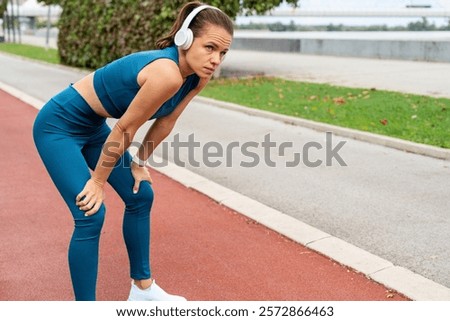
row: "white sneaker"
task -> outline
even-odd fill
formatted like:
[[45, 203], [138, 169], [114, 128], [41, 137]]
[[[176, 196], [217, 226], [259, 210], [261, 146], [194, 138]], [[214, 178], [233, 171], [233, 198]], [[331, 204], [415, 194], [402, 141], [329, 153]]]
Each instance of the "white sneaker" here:
[[166, 292], [156, 284], [153, 279], [152, 285], [148, 288], [144, 290], [140, 289], [132, 280], [132, 284], [129, 296], [127, 301], [187, 301], [185, 297], [175, 295], [171, 295]]

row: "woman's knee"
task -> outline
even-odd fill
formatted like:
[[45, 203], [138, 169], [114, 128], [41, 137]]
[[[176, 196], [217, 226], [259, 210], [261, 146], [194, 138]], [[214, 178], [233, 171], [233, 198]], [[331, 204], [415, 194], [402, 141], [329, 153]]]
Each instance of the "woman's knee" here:
[[98, 212], [92, 215], [88, 216], [84, 216], [84, 214], [80, 215], [74, 215], [75, 231], [75, 237], [79, 240], [87, 240], [99, 237], [104, 223], [106, 209], [103, 203], [98, 211]]
[[128, 209], [142, 209], [140, 208], [150, 209], [152, 205], [154, 197], [153, 189], [152, 188], [150, 183], [146, 181], [144, 181], [140, 183], [139, 190], [136, 194], [132, 193], [133, 194], [129, 195], [125, 201], [126, 205]]

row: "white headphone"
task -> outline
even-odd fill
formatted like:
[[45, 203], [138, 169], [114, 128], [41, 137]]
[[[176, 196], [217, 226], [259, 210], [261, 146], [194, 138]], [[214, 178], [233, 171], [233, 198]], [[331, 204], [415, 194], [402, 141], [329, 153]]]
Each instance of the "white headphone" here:
[[179, 31], [175, 34], [174, 41], [175, 45], [179, 47], [184, 50], [189, 49], [192, 44], [194, 38], [192, 30], [188, 27], [194, 18], [200, 11], [209, 8], [221, 11], [217, 8], [209, 5], [201, 5], [194, 9], [187, 17], [183, 23]]

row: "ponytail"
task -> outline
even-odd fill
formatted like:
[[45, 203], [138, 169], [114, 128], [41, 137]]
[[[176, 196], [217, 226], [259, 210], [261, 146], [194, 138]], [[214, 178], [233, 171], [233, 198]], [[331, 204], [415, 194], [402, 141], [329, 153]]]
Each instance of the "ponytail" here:
[[[199, 12], [195, 18], [194, 18], [189, 27], [192, 31], [195, 37], [200, 36], [202, 31], [206, 24], [213, 24], [224, 28], [228, 32], [233, 36], [233, 23], [229, 17], [226, 14], [219, 10], [212, 9], [206, 9]], [[187, 3], [187, 4], [182, 7], [168, 35], [157, 40], [155, 45], [159, 50], [174, 45], [175, 34], [181, 29], [183, 23], [189, 14], [196, 8], [204, 4], [197, 1]]]

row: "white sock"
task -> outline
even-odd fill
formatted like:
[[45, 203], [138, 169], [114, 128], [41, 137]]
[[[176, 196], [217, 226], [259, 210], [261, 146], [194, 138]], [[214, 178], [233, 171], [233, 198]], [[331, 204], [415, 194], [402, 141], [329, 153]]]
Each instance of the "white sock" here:
[[143, 290], [138, 287], [132, 280], [132, 284], [129, 296], [128, 301], [186, 301], [185, 297], [175, 295], [171, 295], [166, 292], [156, 284], [154, 280], [149, 288]]

